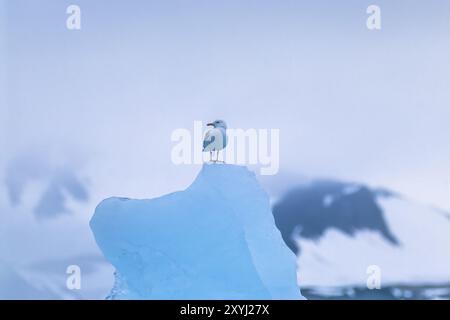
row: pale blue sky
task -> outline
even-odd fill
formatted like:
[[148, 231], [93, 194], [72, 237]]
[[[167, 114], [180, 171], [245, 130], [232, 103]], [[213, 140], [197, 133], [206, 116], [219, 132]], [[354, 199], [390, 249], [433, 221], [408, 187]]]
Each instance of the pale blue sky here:
[[[6, 5], [7, 37], [2, 33], [0, 64], [6, 66], [6, 81], [0, 83], [8, 98], [1, 106], [2, 118], [7, 121], [0, 130], [7, 139], [3, 144], [2, 170], [16, 157], [46, 156], [50, 163], [64, 163], [81, 171], [90, 182], [92, 207], [102, 198], [111, 195], [150, 197], [186, 187], [198, 171], [198, 166], [174, 166], [170, 160], [170, 133], [177, 128], [192, 128], [194, 120], [208, 121], [223, 117], [234, 128], [279, 128], [281, 132], [281, 171], [310, 176], [328, 176], [389, 187], [424, 202], [450, 209], [450, 147], [450, 92], [449, 88], [450, 56], [450, 1], [109, 1], [2, 0]], [[69, 31], [65, 28], [66, 6], [77, 3], [82, 9], [82, 31]], [[368, 31], [365, 24], [367, 5], [378, 4], [382, 11], [382, 31]]]

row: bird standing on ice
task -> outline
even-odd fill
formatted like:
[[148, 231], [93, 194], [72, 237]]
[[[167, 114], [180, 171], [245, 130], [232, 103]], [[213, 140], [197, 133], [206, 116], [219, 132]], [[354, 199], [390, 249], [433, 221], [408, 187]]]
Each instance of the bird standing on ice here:
[[[204, 138], [203, 143], [203, 152], [210, 152], [210, 161], [214, 162], [218, 162], [219, 155], [219, 151], [225, 148], [227, 144], [227, 137], [226, 133], [227, 127], [226, 123], [222, 120], [217, 120], [206, 125], [208, 126], [213, 126], [213, 128], [207, 131]], [[212, 153], [216, 150], [216, 160], [212, 160]]]

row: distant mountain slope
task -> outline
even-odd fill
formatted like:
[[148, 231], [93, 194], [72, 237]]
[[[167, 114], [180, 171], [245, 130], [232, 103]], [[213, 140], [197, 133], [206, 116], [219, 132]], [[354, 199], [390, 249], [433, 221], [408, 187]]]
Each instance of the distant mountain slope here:
[[360, 230], [370, 230], [379, 232], [386, 240], [395, 245], [399, 242], [389, 229], [383, 217], [383, 213], [376, 201], [379, 194], [370, 190], [366, 186], [355, 184], [350, 184], [334, 181], [317, 181], [305, 186], [299, 187], [291, 191], [280, 201], [274, 205], [273, 212], [278, 229], [282, 232], [283, 238], [292, 251], [297, 252], [297, 246], [292, 236], [293, 233], [298, 233], [302, 238], [313, 239], [319, 239], [329, 228], [335, 228], [348, 235], [353, 235]]
[[273, 212], [277, 226], [281, 232], [286, 243], [298, 256], [299, 268], [298, 272], [299, 282], [304, 287], [321, 286], [325, 287], [351, 285], [365, 287], [368, 276], [367, 268], [372, 265], [379, 265], [383, 284], [416, 283], [450, 283], [450, 221], [446, 212], [415, 203], [405, 198], [385, 190], [374, 190], [359, 184], [330, 181], [319, 181], [294, 189], [288, 193], [273, 206]]

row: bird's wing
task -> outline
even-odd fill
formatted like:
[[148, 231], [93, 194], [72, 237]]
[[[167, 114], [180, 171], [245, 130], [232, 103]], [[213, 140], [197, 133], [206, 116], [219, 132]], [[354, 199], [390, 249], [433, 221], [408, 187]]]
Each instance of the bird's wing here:
[[206, 132], [203, 142], [203, 149], [204, 151], [206, 147], [215, 141], [215, 137], [212, 131], [214, 130], [210, 130]]

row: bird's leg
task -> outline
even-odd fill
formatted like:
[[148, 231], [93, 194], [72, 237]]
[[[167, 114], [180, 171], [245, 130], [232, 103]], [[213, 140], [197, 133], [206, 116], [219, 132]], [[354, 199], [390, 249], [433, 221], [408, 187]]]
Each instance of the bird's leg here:
[[[226, 161], [222, 160], [219, 161], [219, 151], [217, 151], [217, 160], [218, 162], [222, 163], [226, 163], [224, 162]], [[223, 157], [225, 158], [223, 151], [222, 153]]]
[[210, 151], [210, 162], [212, 162], [212, 151]]
[[215, 151], [217, 152], [216, 157], [216, 162], [220, 161], [219, 160], [219, 150]]

